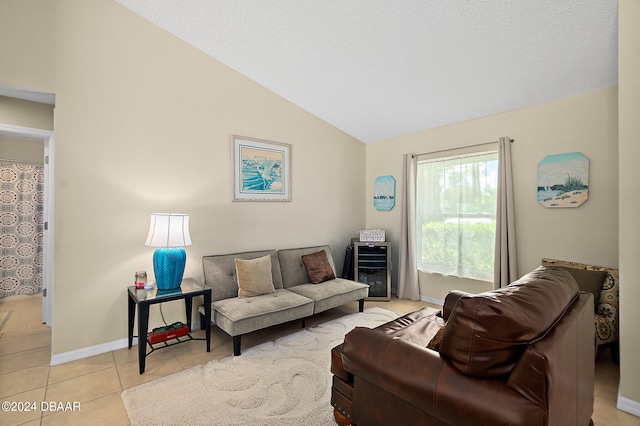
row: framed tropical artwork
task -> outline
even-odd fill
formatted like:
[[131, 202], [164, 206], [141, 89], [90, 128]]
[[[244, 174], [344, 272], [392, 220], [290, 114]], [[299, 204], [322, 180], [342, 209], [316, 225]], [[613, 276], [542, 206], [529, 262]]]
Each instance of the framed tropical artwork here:
[[281, 143], [233, 135], [232, 143], [233, 201], [291, 201], [291, 144]]
[[555, 208], [578, 207], [588, 200], [589, 194], [589, 186], [588, 182], [589, 172], [589, 159], [580, 152], [572, 152], [568, 153], [547, 155], [538, 165], [538, 176], [537, 199], [539, 203], [548, 208]]

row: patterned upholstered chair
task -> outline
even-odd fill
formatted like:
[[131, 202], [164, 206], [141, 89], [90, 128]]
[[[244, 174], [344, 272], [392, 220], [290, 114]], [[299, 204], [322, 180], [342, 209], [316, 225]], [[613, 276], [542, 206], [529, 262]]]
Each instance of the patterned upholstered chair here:
[[[589, 291], [594, 294], [595, 306], [595, 314], [594, 312], [597, 344], [598, 348], [609, 347], [613, 361], [619, 364], [619, 271], [615, 269], [590, 265], [581, 263], [546, 258], [542, 258], [542, 265], [549, 266], [559, 266], [567, 268], [574, 276], [581, 291]], [[599, 287], [593, 285], [595, 277], [596, 282], [600, 282], [600, 277], [604, 277]]]

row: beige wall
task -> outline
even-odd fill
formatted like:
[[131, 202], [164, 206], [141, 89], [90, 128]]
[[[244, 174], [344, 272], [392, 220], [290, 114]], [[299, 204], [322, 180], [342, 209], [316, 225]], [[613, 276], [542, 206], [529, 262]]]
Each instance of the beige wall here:
[[[617, 120], [617, 88], [611, 87], [556, 101], [387, 140], [367, 146], [367, 194], [366, 215], [367, 228], [385, 228], [392, 244], [394, 264], [397, 265], [401, 206], [397, 205], [391, 212], [377, 212], [372, 205], [373, 182], [376, 176], [390, 174], [396, 177], [398, 200], [402, 192], [402, 157], [404, 153], [423, 153], [474, 144], [495, 141], [501, 136], [513, 137], [512, 154], [518, 259], [518, 271], [521, 276], [538, 266], [542, 257], [551, 257], [613, 267], [618, 267]], [[589, 185], [590, 189], [589, 200], [578, 208], [546, 209], [536, 201], [538, 163], [547, 155], [575, 151], [581, 152], [590, 159]], [[469, 287], [461, 280], [454, 280], [430, 274], [421, 274], [421, 293], [425, 298], [442, 300], [451, 287], [472, 291], [482, 287], [474, 283]], [[398, 268], [394, 268], [393, 280], [397, 279]]]
[[[20, 59], [26, 67], [44, 48], [57, 51], [52, 68], [42, 69], [42, 75], [25, 76], [18, 64], [3, 68], [1, 83], [56, 93], [55, 261], [53, 351], [57, 355], [126, 338], [126, 286], [131, 284], [135, 270], [152, 271], [152, 249], [144, 246], [150, 212], [181, 212], [190, 214], [193, 245], [187, 248], [186, 276], [200, 278], [202, 255], [269, 248], [282, 248], [329, 243], [333, 250], [340, 273], [345, 249], [353, 232], [364, 227], [365, 145], [175, 38], [112, 1], [3, 1], [0, 12], [0, 40], [19, 42], [28, 35], [28, 28], [5, 24], [6, 16], [35, 23], [51, 21], [53, 45], [25, 43], [24, 48], [34, 50]], [[292, 144], [292, 201], [275, 203], [232, 203], [230, 138], [232, 133]], [[180, 303], [165, 308], [166, 321], [178, 321], [183, 314]], [[159, 323], [158, 310], [153, 309], [151, 327]], [[38, 9], [39, 4], [55, 3], [52, 17], [50, 6]]]
[[[0, 124], [47, 130], [53, 130], [53, 106], [34, 102], [27, 101], [0, 96]], [[30, 139], [13, 137], [0, 134], [0, 159], [7, 159], [12, 160], [42, 163], [44, 156], [44, 144], [43, 140], [34, 140]]]
[[1, 0], [0, 5], [0, 33], [4, 37], [0, 37], [0, 51], [4, 57], [0, 64], [0, 83], [15, 87], [44, 92], [50, 92], [54, 85], [55, 72], [54, 67], [56, 56], [60, 53], [55, 43], [55, 28], [57, 1], [27, 0]]
[[51, 105], [0, 96], [0, 123], [23, 127], [47, 130], [54, 130], [54, 123], [53, 106]]
[[[39, 163], [43, 163], [44, 155], [44, 144], [43, 140], [36, 140], [11, 137], [0, 134], [0, 159], [5, 160], [11, 160], [19, 162]], [[0, 116], [0, 123], [6, 124], [2, 120]]]
[[620, 0], [619, 5], [619, 181], [620, 204], [619, 208], [620, 224], [620, 271], [621, 285], [620, 290], [621, 302], [620, 306], [621, 348], [620, 383], [618, 407], [640, 416], [640, 365], [637, 360], [640, 349], [640, 334], [637, 329], [640, 322], [640, 310], [637, 306], [637, 302], [640, 298], [640, 262], [640, 223], [637, 218], [640, 207], [637, 184], [640, 180], [640, 169], [637, 164], [640, 156], [640, 69], [640, 3], [636, 0]]

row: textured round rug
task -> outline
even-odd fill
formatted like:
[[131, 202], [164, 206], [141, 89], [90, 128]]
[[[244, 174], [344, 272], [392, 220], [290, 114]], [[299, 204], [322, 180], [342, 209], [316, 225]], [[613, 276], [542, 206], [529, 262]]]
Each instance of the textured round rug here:
[[242, 355], [214, 361], [123, 391], [122, 398], [132, 425], [288, 425], [335, 425], [330, 399], [331, 389], [330, 350], [343, 341], [345, 334], [357, 326], [375, 327], [398, 317], [396, 313], [374, 306], [362, 313], [355, 313], [281, 338], [277, 340], [243, 350]]

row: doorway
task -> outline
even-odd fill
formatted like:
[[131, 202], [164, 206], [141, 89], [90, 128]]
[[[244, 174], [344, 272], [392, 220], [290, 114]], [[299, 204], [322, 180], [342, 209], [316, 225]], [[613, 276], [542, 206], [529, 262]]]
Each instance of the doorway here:
[[53, 191], [53, 187], [52, 183], [54, 174], [53, 160], [54, 146], [54, 131], [15, 126], [6, 124], [0, 124], [0, 135], [4, 135], [17, 138], [22, 138], [26, 140], [31, 140], [42, 141], [44, 145], [44, 161], [42, 175], [44, 187], [43, 198], [44, 198], [43, 221], [42, 261], [43, 265], [42, 282], [42, 322], [52, 327], [53, 322], [52, 312], [53, 300]]

